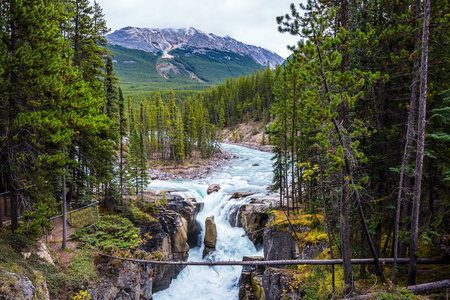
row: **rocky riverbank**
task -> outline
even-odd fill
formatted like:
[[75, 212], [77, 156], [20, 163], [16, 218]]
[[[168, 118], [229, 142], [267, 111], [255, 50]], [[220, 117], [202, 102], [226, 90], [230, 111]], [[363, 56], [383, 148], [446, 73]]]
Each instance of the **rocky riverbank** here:
[[211, 158], [207, 159], [196, 158], [192, 158], [185, 162], [185, 164], [176, 166], [172, 165], [150, 165], [148, 172], [149, 177], [153, 180], [163, 180], [186, 179], [196, 179], [205, 178], [207, 174], [208, 174], [215, 170], [221, 166], [226, 164], [233, 156], [232, 154], [224, 152], [216, 152]]

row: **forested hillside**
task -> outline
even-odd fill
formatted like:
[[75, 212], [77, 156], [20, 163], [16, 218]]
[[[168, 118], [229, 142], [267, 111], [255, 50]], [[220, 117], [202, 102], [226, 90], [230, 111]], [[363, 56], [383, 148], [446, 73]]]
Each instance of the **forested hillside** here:
[[[216, 53], [200, 54], [185, 56], [186, 50], [174, 50], [172, 54], [177, 55], [174, 59], [165, 59], [158, 55], [135, 49], [129, 49], [119, 46], [108, 45], [108, 49], [114, 54], [114, 60], [115, 68], [120, 79], [120, 85], [124, 92], [135, 99], [147, 95], [151, 92], [167, 90], [171, 88], [178, 91], [189, 90], [193, 94], [203, 90], [226, 80], [227, 76], [232, 77], [237, 77], [241, 74], [246, 74], [250, 73], [252, 69], [256, 69], [261, 66], [249, 58], [240, 56], [232, 53], [216, 51]], [[231, 55], [234, 60], [229, 60]]]
[[27, 234], [40, 236], [51, 227], [50, 217], [59, 211], [57, 203], [63, 201], [81, 203], [89, 203], [93, 198], [101, 199], [109, 209], [122, 203], [121, 199], [124, 191], [135, 192], [143, 189], [148, 181], [148, 159], [183, 163], [185, 157], [192, 156], [206, 158], [216, 151], [216, 128], [209, 123], [208, 112], [198, 99], [188, 99], [182, 103], [175, 101], [175, 94], [171, 90], [164, 93], [167, 102], [163, 103], [159, 92], [139, 102], [131, 103], [131, 97], [125, 97], [118, 87], [119, 78], [115, 74], [112, 55], [106, 48], [105, 35], [108, 31], [101, 7], [96, 3], [91, 6], [87, 0], [53, 1], [49, 6], [45, 1], [1, 2], [0, 51], [1, 109], [0, 190], [8, 195], [0, 206], [0, 227], [3, 227], [2, 210], [10, 212], [12, 231], [19, 229], [19, 212], [26, 221], [21, 223], [20, 230]]

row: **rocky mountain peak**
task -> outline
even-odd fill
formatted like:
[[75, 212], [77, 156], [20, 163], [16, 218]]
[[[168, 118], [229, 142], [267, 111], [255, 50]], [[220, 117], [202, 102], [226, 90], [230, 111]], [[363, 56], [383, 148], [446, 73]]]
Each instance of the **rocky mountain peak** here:
[[267, 65], [267, 61], [273, 67], [284, 62], [284, 59], [275, 53], [257, 46], [248, 45], [238, 41], [228, 36], [222, 37], [210, 33], [206, 34], [194, 27], [177, 29], [173, 28], [142, 28], [129, 26], [118, 30], [106, 36], [108, 43], [112, 45], [118, 45], [126, 48], [137, 49], [156, 54], [162, 54], [166, 58], [171, 58], [170, 51], [177, 49], [189, 50], [193, 53], [199, 52], [204, 53], [210, 50], [216, 50], [235, 53], [244, 56], [250, 56], [254, 61], [263, 66]]

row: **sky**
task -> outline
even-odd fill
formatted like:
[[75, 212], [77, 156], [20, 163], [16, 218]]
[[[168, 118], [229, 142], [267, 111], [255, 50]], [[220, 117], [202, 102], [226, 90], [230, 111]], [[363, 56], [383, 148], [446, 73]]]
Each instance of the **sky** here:
[[[190, 0], [96, 0], [103, 9], [108, 26], [112, 32], [127, 26], [150, 28], [186, 28], [193, 27], [205, 33], [213, 33], [220, 36], [229, 36], [244, 43], [262, 47], [275, 52], [284, 58], [288, 57], [290, 53], [286, 46], [296, 44], [299, 38], [286, 33], [279, 33], [277, 29], [276, 17], [290, 12], [290, 5], [292, 0]], [[305, 2], [303, 0], [298, 0], [293, 3]]]

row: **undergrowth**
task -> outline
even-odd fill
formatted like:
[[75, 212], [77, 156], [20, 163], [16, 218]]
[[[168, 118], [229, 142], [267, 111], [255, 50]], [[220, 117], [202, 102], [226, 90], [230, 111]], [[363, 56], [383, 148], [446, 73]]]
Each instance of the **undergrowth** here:
[[107, 215], [101, 217], [99, 221], [94, 225], [90, 227], [77, 230], [74, 234], [72, 238], [79, 241], [81, 245], [91, 249], [101, 249], [112, 246], [122, 250], [124, 250], [136, 244], [136, 238], [140, 229], [133, 226], [133, 224], [129, 219], [114, 215]]
[[[44, 278], [51, 297], [51, 299], [63, 299], [86, 287], [97, 279], [92, 252], [85, 250], [79, 250], [71, 264], [63, 272], [57, 265], [53, 265], [43, 260], [33, 253], [32, 249], [35, 242], [22, 235], [4, 232], [0, 234], [0, 251], [1, 255], [0, 264], [0, 282], [4, 283], [7, 277], [6, 272], [13, 273], [23, 277], [27, 277], [35, 285]], [[21, 255], [25, 252], [31, 252], [31, 255], [27, 260]], [[40, 278], [37, 274], [41, 274]], [[2, 296], [0, 292], [0, 300]]]

